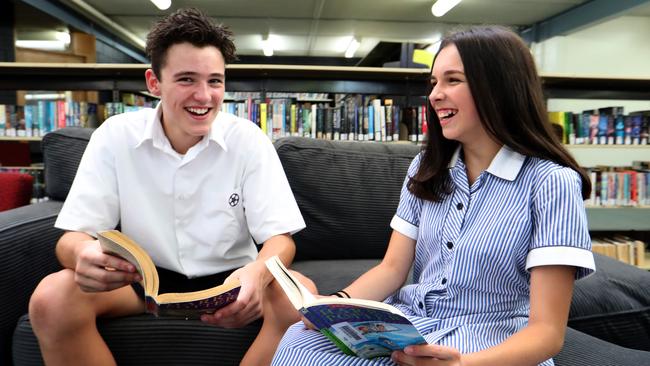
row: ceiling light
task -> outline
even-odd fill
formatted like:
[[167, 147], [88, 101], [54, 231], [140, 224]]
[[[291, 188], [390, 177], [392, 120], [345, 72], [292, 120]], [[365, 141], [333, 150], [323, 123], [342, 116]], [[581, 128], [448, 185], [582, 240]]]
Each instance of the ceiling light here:
[[53, 51], [65, 51], [67, 44], [61, 41], [57, 40], [15, 40], [15, 46], [25, 48], [46, 50]]
[[433, 5], [431, 9], [433, 15], [437, 17], [441, 17], [454, 7], [462, 1], [460, 0], [437, 0]]
[[272, 41], [270, 36], [267, 36], [266, 38], [262, 40], [262, 48], [264, 55], [268, 57], [273, 56], [274, 52], [274, 49]]
[[155, 6], [161, 10], [167, 10], [171, 5], [171, 0], [151, 0], [151, 1]]
[[345, 52], [345, 58], [352, 58], [359, 47], [360, 46], [360, 42], [359, 42], [354, 38], [352, 38]]
[[67, 32], [61, 31], [59, 31], [55, 33], [55, 38], [59, 41], [64, 43], [65, 44], [70, 44], [71, 40], [70, 34]]

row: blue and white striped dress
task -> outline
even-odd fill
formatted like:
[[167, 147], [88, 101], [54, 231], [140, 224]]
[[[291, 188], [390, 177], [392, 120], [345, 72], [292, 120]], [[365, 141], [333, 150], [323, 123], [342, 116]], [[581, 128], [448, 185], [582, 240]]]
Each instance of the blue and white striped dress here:
[[[529, 310], [530, 268], [543, 265], [567, 265], [577, 267], [577, 279], [586, 276], [595, 270], [585, 211], [581, 194], [581, 179], [575, 171], [546, 160], [521, 155], [504, 146], [486, 169], [470, 187], [459, 148], [449, 165], [453, 191], [440, 202], [425, 201], [412, 196], [404, 183], [397, 212], [390, 224], [393, 229], [417, 241], [412, 284], [403, 287], [385, 301], [401, 309], [418, 328], [430, 344], [441, 344], [459, 349], [461, 353], [475, 352], [497, 345], [527, 325]], [[305, 329], [301, 322], [290, 328], [282, 339], [274, 358], [272, 365], [393, 365], [389, 357], [369, 360], [345, 355], [320, 333]], [[412, 176], [417, 170], [420, 158], [419, 154], [411, 164], [408, 174]], [[550, 359], [540, 365], [554, 365]]]

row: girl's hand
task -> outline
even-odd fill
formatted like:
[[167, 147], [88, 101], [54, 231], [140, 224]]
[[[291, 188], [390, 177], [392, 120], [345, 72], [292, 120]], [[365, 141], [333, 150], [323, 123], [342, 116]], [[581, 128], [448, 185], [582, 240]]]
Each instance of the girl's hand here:
[[449, 347], [437, 345], [416, 345], [407, 347], [402, 351], [394, 351], [391, 356], [392, 360], [401, 366], [462, 366], [461, 356], [460, 352], [456, 349]]

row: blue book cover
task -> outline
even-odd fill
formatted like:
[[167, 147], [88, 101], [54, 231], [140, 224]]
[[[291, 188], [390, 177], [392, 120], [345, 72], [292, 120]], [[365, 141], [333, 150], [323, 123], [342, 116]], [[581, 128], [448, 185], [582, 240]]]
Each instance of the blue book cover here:
[[371, 300], [330, 297], [323, 297], [317, 298], [306, 289], [284, 266], [276, 255], [266, 261], [266, 266], [278, 282], [291, 302], [317, 330], [321, 332], [346, 354], [368, 359], [378, 357], [388, 357], [394, 350], [401, 350], [410, 345], [427, 344], [424, 338], [417, 329], [400, 310], [388, 304]]

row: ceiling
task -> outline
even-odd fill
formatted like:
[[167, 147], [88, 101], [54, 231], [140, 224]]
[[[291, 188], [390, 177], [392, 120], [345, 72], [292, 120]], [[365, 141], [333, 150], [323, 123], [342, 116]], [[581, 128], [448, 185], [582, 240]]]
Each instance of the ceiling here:
[[[353, 36], [361, 44], [353, 57], [363, 58], [381, 42], [411, 42], [421, 44], [435, 43], [445, 31], [459, 24], [486, 23], [508, 25], [520, 30], [581, 6], [587, 5], [591, 1], [578, 0], [465, 0], [441, 18], [434, 17], [430, 11], [433, 0], [214, 0], [172, 0], [171, 9], [160, 11], [148, 0], [58, 0], [51, 3], [62, 3], [110, 31], [130, 46], [141, 49], [150, 26], [156, 19], [182, 7], [197, 7], [219, 22], [227, 24], [234, 32], [239, 55], [262, 56], [262, 38], [269, 36], [274, 44], [274, 56], [289, 56], [342, 57]], [[55, 28], [56, 21], [33, 20], [34, 15], [21, 15], [17, 10], [17, 37], [45, 28], [49, 30]], [[625, 15], [650, 16], [650, 2], [637, 1], [635, 6], [620, 13]], [[17, 7], [21, 1], [15, 0]]]

